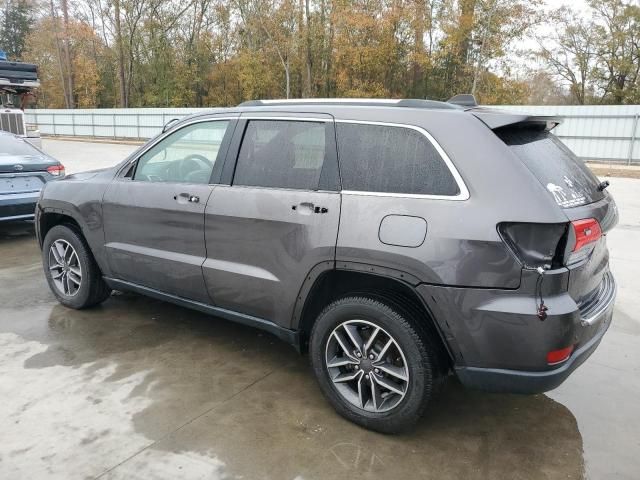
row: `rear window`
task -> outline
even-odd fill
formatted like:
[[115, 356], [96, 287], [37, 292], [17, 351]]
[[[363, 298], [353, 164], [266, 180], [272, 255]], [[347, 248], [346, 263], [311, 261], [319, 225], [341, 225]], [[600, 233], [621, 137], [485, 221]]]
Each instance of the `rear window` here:
[[380, 125], [338, 123], [336, 128], [342, 185], [344, 190], [388, 193], [454, 196], [459, 193], [459, 188], [449, 169], [433, 145], [422, 133], [410, 128]]
[[583, 205], [597, 201], [603, 198], [604, 194], [597, 189], [600, 182], [585, 164], [554, 135], [546, 131], [534, 129], [513, 128], [497, 130], [496, 133], [526, 165], [551, 194], [559, 206], [567, 208]]
[[0, 155], [21, 156], [42, 156], [42, 153], [26, 141], [12, 135], [0, 135]]

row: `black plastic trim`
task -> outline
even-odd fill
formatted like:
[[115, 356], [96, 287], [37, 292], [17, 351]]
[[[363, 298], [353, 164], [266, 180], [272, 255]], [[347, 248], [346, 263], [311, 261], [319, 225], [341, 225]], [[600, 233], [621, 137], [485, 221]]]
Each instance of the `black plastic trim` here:
[[180, 297], [140, 285], [122, 280], [106, 277], [104, 277], [105, 282], [113, 289], [126, 291], [130, 291], [199, 311], [231, 321], [266, 331], [297, 348], [299, 343], [298, 338], [298, 332], [281, 327], [267, 320], [214, 306]]

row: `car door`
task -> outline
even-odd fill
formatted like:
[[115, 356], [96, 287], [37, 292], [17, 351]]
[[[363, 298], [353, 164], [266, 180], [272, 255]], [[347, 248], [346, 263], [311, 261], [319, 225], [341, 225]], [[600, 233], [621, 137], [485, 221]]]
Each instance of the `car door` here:
[[202, 265], [206, 257], [204, 237], [204, 212], [207, 201], [214, 187], [212, 178], [219, 174], [235, 122], [234, 118], [209, 118], [194, 121], [178, 127], [143, 151], [127, 168], [123, 169], [109, 186], [103, 198], [103, 210], [106, 253], [112, 273], [116, 278], [185, 298], [208, 303], [209, 299], [202, 275]]
[[[205, 229], [207, 257], [202, 268], [207, 288], [216, 306], [274, 322], [285, 327], [289, 325], [296, 299], [305, 277], [314, 266], [322, 262], [334, 262], [340, 207], [334, 125], [332, 117], [326, 114], [303, 118], [298, 116], [269, 113], [244, 113], [238, 123], [228, 158], [236, 169], [228, 185], [217, 185], [205, 208]], [[234, 170], [225, 164], [226, 173]]]

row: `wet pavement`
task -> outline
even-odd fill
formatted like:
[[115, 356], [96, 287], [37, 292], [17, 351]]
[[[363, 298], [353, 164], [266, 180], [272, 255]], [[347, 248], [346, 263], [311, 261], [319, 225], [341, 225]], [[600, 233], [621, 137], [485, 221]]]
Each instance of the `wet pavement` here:
[[150, 479], [154, 478], [259, 479], [295, 480], [380, 478], [395, 479], [639, 479], [640, 471], [640, 283], [635, 277], [640, 268], [640, 180], [613, 179], [612, 188], [622, 215], [619, 227], [609, 235], [612, 267], [620, 286], [613, 324], [596, 353], [559, 388], [545, 395], [525, 396], [489, 394], [465, 390], [453, 378], [419, 424], [408, 434], [389, 436], [369, 432], [341, 419], [321, 396], [306, 358], [270, 335], [172, 305], [131, 294], [116, 294], [98, 308], [77, 312], [58, 305], [44, 280], [32, 226], [27, 223], [0, 224], [0, 478], [57, 478]]

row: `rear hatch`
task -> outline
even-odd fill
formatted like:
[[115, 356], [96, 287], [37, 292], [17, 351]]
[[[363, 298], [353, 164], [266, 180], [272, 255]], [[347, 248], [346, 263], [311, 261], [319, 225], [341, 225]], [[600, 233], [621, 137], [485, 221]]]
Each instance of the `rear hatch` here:
[[[502, 126], [493, 130], [496, 134], [526, 166], [564, 212], [571, 223], [567, 227], [564, 263], [570, 269], [569, 284], [569, 292], [581, 309], [586, 311], [609, 282], [608, 251], [606, 244], [606, 233], [616, 225], [618, 218], [617, 209], [612, 196], [603, 188], [604, 186], [585, 164], [554, 135], [549, 130], [550, 124], [548, 119], [536, 121], [531, 121]], [[587, 237], [581, 238], [586, 231]]]

